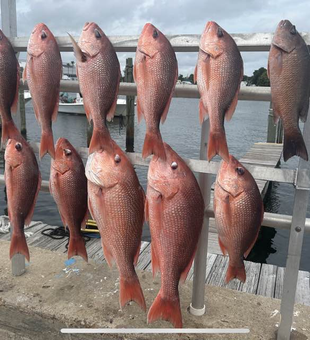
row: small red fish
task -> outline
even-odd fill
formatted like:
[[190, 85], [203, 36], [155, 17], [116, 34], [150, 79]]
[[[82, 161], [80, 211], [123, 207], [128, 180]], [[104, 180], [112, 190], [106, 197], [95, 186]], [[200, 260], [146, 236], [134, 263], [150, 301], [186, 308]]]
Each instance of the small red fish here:
[[142, 154], [144, 158], [152, 154], [165, 160], [165, 151], [161, 135], [159, 129], [159, 123], [165, 121], [168, 113], [172, 96], [178, 77], [178, 66], [175, 53], [169, 41], [164, 34], [151, 24], [147, 23], [144, 27], [139, 39], [136, 54], [134, 68], [134, 77], [137, 87], [137, 108], [138, 122], [144, 116], [146, 123], [146, 134]]
[[149, 222], [152, 240], [151, 244], [152, 264], [153, 276], [159, 270], [161, 274], [161, 288], [148, 313], [148, 323], [161, 319], [169, 321], [177, 328], [182, 327], [182, 316], [180, 308], [178, 285], [180, 280], [185, 281], [193, 261], [202, 227], [204, 212], [204, 201], [199, 186], [195, 177], [184, 161], [168, 144], [164, 143], [166, 161], [159, 158], [153, 157], [149, 166], [147, 194], [145, 210], [146, 218]]
[[254, 245], [258, 236], [264, 212], [264, 208], [260, 193], [255, 180], [245, 167], [240, 163], [230, 154], [228, 162], [222, 161], [220, 169], [217, 176], [214, 192], [214, 209], [216, 226], [218, 231], [219, 243], [221, 250], [225, 256], [227, 252], [229, 256], [229, 265], [226, 276], [226, 283], [236, 278], [243, 282], [246, 280], [246, 275], [243, 261], [243, 257], [247, 257]]
[[68, 226], [70, 232], [70, 236], [68, 250], [68, 259], [75, 255], [80, 255], [86, 262], [88, 259], [83, 237], [81, 234], [81, 227], [85, 226], [85, 223], [88, 216], [87, 199], [87, 180], [85, 174], [85, 168], [80, 156], [73, 146], [72, 146], [66, 138], [59, 138], [56, 145], [55, 159], [51, 161], [50, 182], [50, 191], [57, 205], [62, 220], [65, 227]]
[[36, 118], [40, 125], [42, 132], [40, 146], [40, 159], [48, 152], [53, 159], [55, 155], [52, 127], [52, 121], [55, 121], [58, 113], [60, 81], [62, 77], [62, 61], [58, 45], [54, 36], [45, 24], [41, 23], [35, 26], [31, 34], [27, 50], [27, 63], [24, 72], [23, 78], [27, 81], [32, 98], [33, 105]]
[[9, 139], [5, 152], [5, 182], [7, 190], [8, 211], [10, 222], [13, 227], [13, 233], [11, 238], [10, 253], [10, 259], [17, 253], [23, 254], [29, 262], [30, 258], [29, 252], [24, 233], [24, 225], [29, 225], [31, 221], [37, 197], [41, 184], [41, 175], [38, 166], [37, 161], [32, 149], [26, 141], [20, 142], [20, 140]]

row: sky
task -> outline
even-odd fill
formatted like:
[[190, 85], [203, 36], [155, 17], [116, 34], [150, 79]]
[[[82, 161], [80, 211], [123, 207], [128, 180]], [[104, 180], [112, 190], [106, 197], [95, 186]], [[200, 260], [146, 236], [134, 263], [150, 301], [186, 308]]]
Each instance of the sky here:
[[[18, 36], [29, 36], [34, 26], [40, 22], [44, 22], [55, 36], [62, 36], [69, 32], [74, 35], [79, 35], [85, 22], [95, 21], [107, 35], [139, 35], [145, 23], [149, 21], [165, 34], [201, 34], [207, 22], [211, 20], [215, 21], [229, 33], [273, 32], [281, 19], [289, 19], [300, 32], [310, 32], [310, 0], [293, 1], [289, 0], [272, 0], [268, 1], [258, 0], [151, 0], [144, 1], [140, 0], [30, 0], [16, 0]], [[268, 52], [242, 52], [244, 63], [244, 73], [251, 76], [253, 71], [261, 67], [267, 67]], [[190, 53], [177, 53], [179, 73], [185, 75], [193, 74], [197, 59], [197, 52]], [[117, 53], [123, 70], [127, 57], [134, 57], [134, 53]], [[69, 62], [75, 59], [72, 53], [62, 53], [63, 62]]]

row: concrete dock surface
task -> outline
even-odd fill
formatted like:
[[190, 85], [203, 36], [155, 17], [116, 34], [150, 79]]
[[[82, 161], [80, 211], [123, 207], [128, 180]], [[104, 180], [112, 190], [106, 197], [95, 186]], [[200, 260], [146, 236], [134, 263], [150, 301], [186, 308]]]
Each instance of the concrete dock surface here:
[[[31, 262], [26, 267], [26, 273], [19, 277], [13, 277], [11, 273], [11, 263], [9, 259], [9, 241], [0, 241], [0, 339], [20, 340], [57, 339], [186, 339], [275, 339], [277, 329], [280, 319], [280, 300], [240, 292], [212, 286], [206, 286], [206, 297], [207, 305], [206, 315], [199, 317], [194, 317], [187, 310], [191, 301], [192, 287], [192, 282], [188, 281], [184, 284], [180, 284], [180, 296], [184, 328], [250, 328], [250, 334], [228, 335], [152, 335], [66, 335], [60, 333], [60, 329], [68, 327], [91, 328], [171, 328], [171, 324], [164, 321], [158, 321], [150, 325], [147, 324], [146, 315], [135, 303], [129, 303], [122, 311], [119, 306], [119, 286], [118, 273], [115, 266], [111, 269], [105, 264], [90, 260], [88, 264], [78, 256], [68, 262], [66, 254], [53, 252], [35, 247], [30, 247]], [[310, 338], [310, 307], [297, 304], [295, 307], [293, 329], [291, 339], [302, 340]], [[148, 309], [154, 300], [160, 287], [160, 277], [153, 278], [151, 273], [144, 271], [138, 271], [139, 277]]]

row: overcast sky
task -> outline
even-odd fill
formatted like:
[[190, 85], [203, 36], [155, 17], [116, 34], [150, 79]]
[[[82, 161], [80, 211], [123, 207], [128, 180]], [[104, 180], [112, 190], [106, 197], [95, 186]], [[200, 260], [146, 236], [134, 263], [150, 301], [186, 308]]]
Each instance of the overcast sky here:
[[[85, 21], [95, 21], [107, 35], [139, 35], [145, 23], [150, 22], [156, 26], [165, 34], [201, 34], [207, 21], [211, 20], [215, 21], [230, 33], [273, 32], [281, 19], [290, 19], [299, 31], [310, 31], [310, 0], [293, 1], [289, 0], [273, 0], [269, 1], [251, 0], [151, 0], [134, 0], [128, 1], [122, 0], [17, 0], [17, 20], [18, 36], [29, 36], [33, 27], [40, 22], [44, 22], [55, 35], [64, 35], [68, 32], [79, 36]], [[262, 66], [266, 67], [268, 53], [257, 53], [245, 52], [241, 54], [244, 60], [245, 74], [251, 75], [254, 70]], [[197, 53], [178, 53], [179, 73], [186, 75], [193, 73], [197, 58]], [[135, 55], [131, 53], [119, 53], [118, 55], [123, 69], [126, 57]], [[63, 53], [63, 62], [75, 60], [72, 53]]]

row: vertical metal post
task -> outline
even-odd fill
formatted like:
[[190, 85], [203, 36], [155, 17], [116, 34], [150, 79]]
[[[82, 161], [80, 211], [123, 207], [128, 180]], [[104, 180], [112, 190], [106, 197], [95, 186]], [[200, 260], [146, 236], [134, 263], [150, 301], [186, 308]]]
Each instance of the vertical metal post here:
[[[208, 243], [209, 223], [209, 218], [205, 214], [201, 235], [199, 241], [194, 263], [194, 273], [193, 282], [192, 301], [190, 305], [190, 313], [197, 316], [202, 316], [205, 312], [205, 303], [204, 299], [205, 293], [206, 266], [207, 256]], [[199, 174], [199, 181], [200, 187], [204, 198], [205, 208], [209, 205], [210, 201], [211, 191], [212, 179], [210, 174]], [[201, 134], [200, 159], [207, 160], [207, 145], [209, 133], [209, 118], [203, 122]]]
[[[126, 109], [127, 113], [126, 124], [126, 152], [134, 152], [134, 103], [135, 97], [133, 96], [126, 96]], [[124, 78], [125, 82], [130, 82], [130, 83], [134, 82], [133, 75], [133, 62], [132, 58], [127, 58], [126, 61], [125, 76]]]
[[276, 139], [276, 129], [277, 129], [275, 124], [274, 123], [274, 118], [272, 106], [272, 102], [270, 102], [270, 106], [268, 115], [268, 119], [267, 136], [267, 143], [275, 143]]
[[[1, 14], [2, 30], [4, 34], [8, 37], [17, 37], [17, 27], [16, 4], [16, 0], [1, 0]], [[25, 258], [22, 254], [17, 254], [12, 257], [11, 266], [12, 264], [12, 274], [16, 276], [22, 275], [25, 271]], [[21, 115], [17, 114], [14, 120], [17, 126], [20, 127], [20, 116]], [[11, 233], [12, 235], [13, 229], [11, 225]]]
[[[304, 231], [310, 187], [309, 180], [309, 163], [300, 158], [298, 169], [294, 202], [292, 221], [290, 232], [288, 255], [286, 265], [281, 303], [281, 322], [278, 331], [277, 340], [289, 340], [290, 336], [292, 323], [298, 275], [300, 264], [301, 253], [303, 242]], [[304, 127], [303, 136], [308, 152], [310, 149], [310, 119], [308, 119]]]

